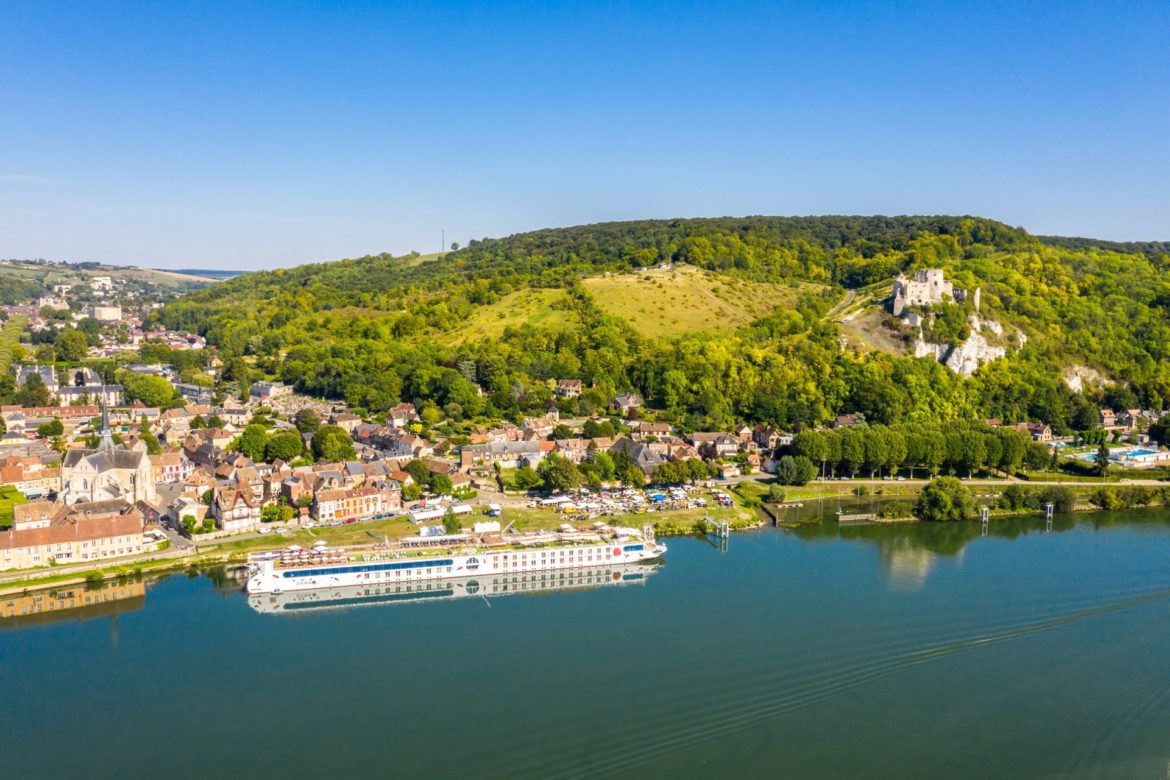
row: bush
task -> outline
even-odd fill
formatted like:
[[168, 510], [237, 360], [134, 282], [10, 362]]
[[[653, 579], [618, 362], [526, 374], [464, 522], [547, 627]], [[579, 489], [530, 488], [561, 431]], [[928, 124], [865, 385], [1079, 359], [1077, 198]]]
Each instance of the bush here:
[[942, 477], [932, 481], [922, 490], [914, 507], [913, 514], [920, 520], [928, 522], [951, 522], [971, 520], [976, 516], [977, 511], [975, 502], [968, 489], [959, 479], [952, 477]]

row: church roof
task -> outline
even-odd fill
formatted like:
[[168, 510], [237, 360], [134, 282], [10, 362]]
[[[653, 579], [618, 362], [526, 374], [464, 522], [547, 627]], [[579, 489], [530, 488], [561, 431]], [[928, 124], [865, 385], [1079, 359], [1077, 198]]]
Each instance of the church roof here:
[[149, 457], [144, 452], [124, 449], [72, 449], [66, 453], [63, 462], [63, 468], [75, 468], [84, 462], [92, 466], [99, 471], [114, 469], [137, 469], [144, 459], [149, 461]]

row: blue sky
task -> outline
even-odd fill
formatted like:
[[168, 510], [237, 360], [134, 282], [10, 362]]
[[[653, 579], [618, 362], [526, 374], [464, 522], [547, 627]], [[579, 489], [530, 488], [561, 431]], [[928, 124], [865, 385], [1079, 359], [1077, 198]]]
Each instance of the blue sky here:
[[832, 213], [967, 213], [996, 218], [1032, 231], [1127, 240], [1170, 238], [1170, 2], [838, 3], [303, 3], [281, 2], [66, 3], [5, 1], [0, 8], [0, 255], [177, 267], [263, 268], [386, 251], [436, 251], [444, 227], [448, 243], [557, 225], [649, 217]]

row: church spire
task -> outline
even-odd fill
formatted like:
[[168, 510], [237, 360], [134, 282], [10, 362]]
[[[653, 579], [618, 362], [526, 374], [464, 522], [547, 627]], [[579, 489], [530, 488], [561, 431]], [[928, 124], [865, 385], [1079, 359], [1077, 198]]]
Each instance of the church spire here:
[[112, 432], [110, 427], [106, 392], [106, 388], [103, 382], [101, 389], [102, 413], [102, 427], [100, 433], [101, 438], [98, 448], [100, 450], [113, 450], [115, 447], [112, 437]]

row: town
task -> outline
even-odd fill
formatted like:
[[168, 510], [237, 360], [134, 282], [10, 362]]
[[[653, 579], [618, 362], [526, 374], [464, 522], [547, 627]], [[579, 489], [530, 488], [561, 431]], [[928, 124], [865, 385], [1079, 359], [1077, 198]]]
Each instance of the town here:
[[[549, 379], [549, 400], [544, 415], [461, 430], [405, 401], [375, 419], [364, 418], [341, 402], [308, 397], [238, 360], [226, 367], [201, 336], [147, 325], [156, 303], [99, 275], [84, 285], [62, 285], [31, 303], [5, 306], [6, 392], [16, 402], [3, 406], [0, 455], [0, 568], [21, 570], [139, 558], [173, 546], [398, 517], [408, 519], [422, 536], [460, 529], [464, 523], [498, 531], [501, 514], [536, 508], [576, 522], [634, 513], [731, 507], [736, 501], [726, 487], [751, 480], [790, 486], [857, 476], [902, 481], [932, 457], [906, 453], [909, 433], [868, 426], [860, 414], [840, 415], [822, 430], [782, 431], [765, 424], [741, 424], [728, 431], [681, 431], [659, 418], [634, 391], [613, 396], [603, 414], [563, 418], [556, 404], [570, 406], [591, 387], [579, 378]], [[1102, 408], [1084, 433], [1058, 437], [1042, 422], [983, 420], [976, 436], [1016, 437], [1031, 449], [993, 444], [987, 449], [1016, 452], [1014, 458], [987, 455], [982, 463], [939, 454], [934, 467], [1008, 473], [1026, 464], [1034, 470], [1061, 459], [1087, 469], [1153, 469], [1170, 464], [1170, 453], [1150, 441], [1149, 431], [1164, 425], [1161, 411]], [[894, 283], [892, 309], [901, 316], [965, 295], [934, 272]], [[847, 443], [826, 447], [825, 433], [858, 441], [854, 458]], [[865, 442], [879, 435], [904, 439], [899, 447]], [[1107, 461], [1095, 464], [1108, 440]]]

